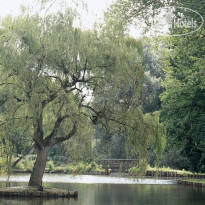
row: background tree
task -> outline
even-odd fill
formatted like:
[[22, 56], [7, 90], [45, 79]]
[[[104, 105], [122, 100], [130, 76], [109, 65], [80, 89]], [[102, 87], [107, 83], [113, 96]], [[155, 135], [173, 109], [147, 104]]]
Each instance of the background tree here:
[[144, 76], [144, 81], [143, 88], [141, 94], [141, 101], [143, 113], [152, 113], [161, 109], [161, 104], [160, 95], [163, 91], [162, 82], [164, 78], [164, 72], [163, 72], [161, 63], [160, 63], [158, 54], [155, 49], [153, 43], [146, 39], [146, 38], [144, 39], [143, 40], [143, 68], [145, 73]]
[[[165, 65], [164, 68], [166, 75], [165, 81], [163, 83], [165, 90], [161, 97], [163, 104], [161, 118], [166, 124], [168, 135], [168, 145], [164, 163], [167, 165], [177, 168], [185, 168], [193, 171], [204, 172], [205, 170], [204, 163], [205, 165], [205, 151], [204, 130], [205, 122], [204, 118], [205, 110], [205, 84], [204, 77], [205, 71], [204, 50], [205, 46], [204, 41], [205, 31], [203, 26], [200, 30], [190, 35], [170, 38], [165, 42], [168, 44], [169, 50], [168, 60]], [[197, 1], [177, 1], [177, 4], [197, 11], [204, 17], [204, 5]], [[183, 28], [173, 31], [179, 33], [184, 32]]]
[[[141, 83], [133, 84], [134, 81], [124, 83], [123, 81], [121, 85], [114, 93], [118, 93], [117, 98], [115, 96], [116, 108], [121, 104], [119, 112], [120, 118], [124, 120], [124, 124], [115, 129], [114, 134], [108, 132], [100, 127], [97, 127], [96, 147], [100, 149], [99, 151], [102, 156], [106, 158], [120, 157], [137, 158], [144, 161], [144, 167], [146, 166], [147, 158], [147, 149], [149, 145], [153, 143], [153, 140], [156, 140], [154, 136], [154, 131], [152, 136], [147, 133], [145, 127], [147, 116], [144, 116], [141, 110], [141, 106], [144, 106], [144, 112], [153, 112], [160, 108], [159, 95], [160, 91], [157, 90], [161, 88], [155, 77], [151, 78], [151, 77], [147, 72], [147, 76], [143, 92], [141, 94], [141, 100], [139, 94], [142, 89], [143, 82], [144, 78], [141, 78]], [[122, 35], [127, 34], [128, 28], [129, 23], [130, 23], [129, 19], [126, 15], [127, 10], [125, 10], [117, 6], [121, 3], [128, 8], [131, 5], [126, 1], [119, 1], [111, 7], [105, 15], [107, 21], [106, 25], [110, 25], [108, 30], [111, 34], [110, 28], [112, 28], [112, 33], [118, 36]], [[159, 73], [163, 76], [161, 69], [157, 66], [153, 65], [154, 59], [153, 61], [146, 50], [147, 54], [145, 57], [143, 50], [142, 41], [137, 41], [130, 37], [130, 41], [126, 42], [130, 45], [138, 43], [138, 51], [141, 55], [138, 60], [141, 66], [143, 62], [144, 70], [151, 71], [152, 75], [159, 77]], [[164, 140], [159, 141], [159, 146], [162, 146], [162, 151], [165, 145]], [[159, 93], [154, 95], [153, 99], [151, 100], [153, 93], [150, 94], [149, 91], [154, 92], [152, 90], [156, 91]], [[128, 74], [130, 73], [128, 70], [127, 75], [129, 76], [128, 80], [133, 79], [133, 76]], [[152, 119], [152, 115], [150, 118], [156, 123], [159, 123], [159, 121]], [[146, 97], [150, 99], [149, 103], [145, 99]], [[111, 94], [107, 98], [114, 98]], [[152, 85], [156, 85], [156, 88], [151, 88]], [[161, 134], [162, 138], [164, 139], [165, 134]], [[147, 127], [147, 130], [153, 129], [151, 127]], [[151, 85], [149, 90], [147, 86], [146, 85]], [[105, 149], [100, 148], [103, 144]], [[140, 104], [143, 99], [143, 105]], [[138, 92], [134, 92], [137, 88]], [[156, 105], [153, 104], [157, 101]], [[100, 135], [98, 131], [101, 131]], [[130, 50], [132, 47], [130, 46]]]

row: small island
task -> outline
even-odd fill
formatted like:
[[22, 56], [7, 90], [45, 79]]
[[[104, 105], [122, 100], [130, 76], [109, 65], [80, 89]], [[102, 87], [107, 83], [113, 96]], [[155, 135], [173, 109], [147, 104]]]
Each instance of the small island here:
[[53, 198], [68, 197], [76, 197], [78, 196], [78, 192], [77, 191], [73, 191], [57, 189], [51, 188], [42, 188], [40, 191], [39, 188], [29, 187], [8, 187], [6, 188], [0, 189], [0, 196], [9, 197], [49, 197]]

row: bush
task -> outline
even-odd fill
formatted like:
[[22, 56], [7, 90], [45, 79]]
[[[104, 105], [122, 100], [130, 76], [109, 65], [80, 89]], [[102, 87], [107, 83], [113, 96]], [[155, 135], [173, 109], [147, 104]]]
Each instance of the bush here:
[[0, 158], [0, 174], [4, 174], [5, 172], [5, 165], [6, 163], [4, 158]]
[[128, 174], [129, 173], [133, 175], [138, 175], [142, 172], [141, 171], [139, 168], [135, 167], [132, 167], [128, 170]]
[[[17, 163], [15, 169], [17, 169], [23, 171], [32, 171], [33, 165], [34, 165], [34, 161], [30, 160], [26, 158]], [[16, 158], [13, 162], [16, 160], [17, 160]]]
[[[89, 172], [95, 171], [104, 172], [105, 170], [101, 168], [103, 167], [95, 162], [94, 161], [90, 163], [78, 162], [72, 163], [66, 166], [67, 165], [55, 167], [54, 162], [52, 161], [48, 161], [46, 164], [46, 169], [44, 169], [50, 173], [54, 171], [55, 171], [58, 173], [77, 174], [85, 174]], [[16, 165], [16, 169], [23, 171], [32, 171], [32, 166], [33, 168], [34, 161], [29, 160], [27, 159], [23, 159]], [[0, 169], [1, 167], [1, 160], [0, 162]]]
[[96, 162], [87, 163], [81, 162], [73, 164], [67, 166], [65, 171], [66, 173], [75, 174], [84, 174], [88, 172], [96, 171], [103, 172], [106, 170], [102, 169], [102, 166], [97, 164]]
[[55, 170], [55, 167], [53, 161], [48, 161], [46, 164], [46, 169], [47, 169], [49, 173]]
[[25, 163], [24, 165], [23, 161], [21, 161], [17, 163], [15, 167], [16, 169], [25, 170]]

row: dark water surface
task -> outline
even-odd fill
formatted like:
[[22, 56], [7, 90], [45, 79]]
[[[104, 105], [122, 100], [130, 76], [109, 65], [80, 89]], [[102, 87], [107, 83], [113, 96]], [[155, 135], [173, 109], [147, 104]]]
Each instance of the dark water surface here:
[[[44, 186], [58, 188], [73, 190], [77, 190], [79, 193], [78, 199], [58, 199], [30, 198], [32, 199], [24, 198], [0, 198], [0, 205], [62, 205], [66, 204], [73, 205], [205, 205], [205, 190], [198, 189], [194, 189], [189, 187], [179, 186], [175, 184], [172, 184], [161, 181], [159, 185], [157, 180], [155, 184], [135, 184], [137, 183], [129, 184], [124, 183], [122, 184], [107, 184], [109, 183], [104, 184], [100, 181], [101, 177], [96, 177], [96, 180], [100, 182], [100, 184], [91, 182], [81, 184], [77, 176], [77, 183], [58, 183], [48, 182], [44, 183]], [[26, 185], [28, 183], [22, 182], [17, 182], [13, 182], [9, 184], [12, 186]], [[0, 182], [0, 187], [6, 187], [6, 182]], [[113, 179], [112, 177], [106, 179], [112, 182], [118, 178]], [[90, 178], [94, 180], [95, 176]]]

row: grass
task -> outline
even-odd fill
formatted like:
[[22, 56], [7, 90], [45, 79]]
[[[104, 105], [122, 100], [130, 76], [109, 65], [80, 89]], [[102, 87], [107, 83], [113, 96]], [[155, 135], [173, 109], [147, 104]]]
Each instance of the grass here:
[[[31, 171], [33, 167], [34, 163], [34, 160], [32, 160], [28, 158], [25, 158], [23, 159], [17, 164], [15, 168], [11, 169], [13, 170], [24, 171]], [[2, 174], [2, 175], [7, 173], [6, 170], [6, 166], [10, 166], [9, 165], [6, 165], [7, 162], [6, 161], [4, 158], [0, 158], [0, 174]], [[12, 158], [12, 161], [10, 167], [11, 165], [12, 167], [12, 164], [19, 158]]]
[[153, 167], [148, 166], [147, 171], [156, 171], [171, 172], [177, 172], [177, 174], [188, 175], [190, 175], [195, 174], [189, 171], [187, 171], [183, 169], [184, 170], [179, 170], [173, 169], [169, 167], [163, 167], [159, 168], [155, 167], [151, 168]]
[[182, 180], [180, 181], [189, 182], [196, 183], [205, 184], [205, 179], [184, 179], [186, 180]]
[[[51, 173], [53, 172], [58, 173], [77, 174], [84, 174], [90, 172], [105, 172], [101, 165], [99, 165], [94, 161], [90, 163], [80, 162], [73, 163], [67, 164], [63, 164], [60, 166], [56, 166], [56, 165], [53, 161], [49, 160], [51, 161], [47, 161], [45, 171]], [[32, 171], [33, 166], [35, 161], [27, 157], [26, 157], [20, 161], [16, 166], [16, 167], [11, 170], [15, 171]], [[5, 173], [4, 168], [5, 170], [5, 164], [2, 158], [0, 158], [0, 173], [1, 175]], [[13, 158], [12, 164], [16, 159], [18, 158]]]
[[[185, 169], [181, 170], [173, 169], [169, 167], [162, 167], [158, 168], [156, 167], [152, 167], [148, 166], [146, 170], [146, 171], [163, 172], [175, 172], [180, 175], [191, 175], [196, 174], [196, 173], [194, 173], [189, 171], [183, 170]], [[128, 172], [132, 174], [136, 174], [139, 173], [139, 168], [133, 167], [129, 169]], [[205, 175], [205, 174], [199, 173], [197, 173], [199, 175]]]
[[48, 161], [46, 167], [46, 171], [51, 172], [58, 172], [70, 174], [84, 174], [90, 172], [103, 172], [106, 170], [102, 169], [102, 166], [97, 164], [98, 163], [93, 162], [89, 163], [80, 162], [74, 163], [72, 163], [68, 165], [61, 166], [55, 167], [54, 163], [52, 161]]

